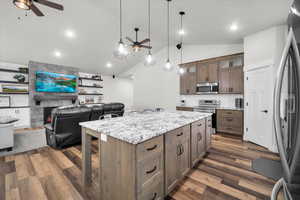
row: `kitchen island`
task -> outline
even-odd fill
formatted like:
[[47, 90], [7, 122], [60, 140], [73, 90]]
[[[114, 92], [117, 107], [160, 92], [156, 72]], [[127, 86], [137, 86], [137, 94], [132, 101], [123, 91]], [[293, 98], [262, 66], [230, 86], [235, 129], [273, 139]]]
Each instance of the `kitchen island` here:
[[205, 154], [210, 145], [211, 121], [211, 114], [204, 113], [176, 111], [177, 112], [157, 112], [135, 113], [128, 114], [123, 117], [80, 123], [82, 127], [83, 177], [83, 185], [86, 186], [91, 183], [92, 170], [91, 161], [91, 140], [93, 136], [99, 138], [99, 191], [101, 200], [162, 200], [178, 183], [184, 176]]

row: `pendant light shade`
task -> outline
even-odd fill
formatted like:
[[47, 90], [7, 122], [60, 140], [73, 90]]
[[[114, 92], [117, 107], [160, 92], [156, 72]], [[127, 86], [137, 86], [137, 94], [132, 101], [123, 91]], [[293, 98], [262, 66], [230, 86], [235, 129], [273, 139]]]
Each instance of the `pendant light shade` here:
[[[185, 34], [180, 34], [180, 44], [179, 44], [176, 46], [180, 45], [180, 65], [178, 65], [177, 73], [180, 75], [186, 74], [185, 73], [185, 69], [182, 67], [181, 67], [183, 63], [183, 35]], [[180, 30], [184, 31], [183, 26], [183, 17], [185, 14], [185, 12], [181, 11], [179, 12], [180, 18]]]
[[[153, 56], [151, 52], [151, 49], [149, 49], [147, 56], [146, 54], [144, 65], [147, 66], [152, 66], [156, 64], [155, 58]], [[149, 44], [150, 47], [151, 45], [151, 6], [150, 1], [152, 0], [148, 0], [148, 38], [150, 39]]]
[[168, 47], [167, 45], [167, 58], [164, 68], [164, 70], [168, 71], [172, 71], [173, 69], [173, 67], [170, 61], [170, 4], [171, 0], [166, 0], [167, 2], [167, 41], [168, 39], [167, 43]]
[[116, 57], [118, 59], [122, 59], [126, 58], [129, 54], [129, 52], [126, 44], [124, 44], [122, 37], [123, 37], [122, 32], [122, 0], [120, 0], [120, 39], [113, 53], [114, 57]]

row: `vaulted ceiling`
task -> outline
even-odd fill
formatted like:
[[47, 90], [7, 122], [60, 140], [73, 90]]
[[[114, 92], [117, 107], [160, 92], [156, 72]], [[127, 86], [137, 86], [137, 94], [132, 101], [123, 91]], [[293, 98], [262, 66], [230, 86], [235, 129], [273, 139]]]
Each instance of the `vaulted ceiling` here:
[[[31, 13], [25, 16], [25, 12], [14, 7], [11, 0], [0, 0], [0, 60], [16, 63], [25, 64], [32, 60], [78, 67], [83, 71], [110, 74], [123, 72], [142, 60], [144, 52], [132, 55], [126, 61], [118, 61], [113, 58], [112, 54], [119, 37], [119, 0], [52, 0], [65, 6], [65, 11], [61, 12], [43, 6], [39, 6], [46, 16], [41, 18], [37, 17]], [[189, 44], [211, 44], [240, 43], [245, 35], [279, 24], [285, 24], [289, 10], [289, 6], [292, 0], [185, 0], [172, 0], [171, 5], [171, 38], [173, 44], [178, 38], [177, 31], [179, 27], [179, 19], [178, 12], [184, 10], [188, 14], [183, 18], [186, 31], [185, 42]], [[140, 27], [141, 31], [140, 38], [147, 37], [147, 0], [123, 0], [124, 36], [134, 37], [133, 27]], [[157, 51], [166, 45], [166, 0], [152, 0], [152, 31], [153, 51]], [[74, 30], [75, 38], [65, 38], [65, 30]], [[232, 23], [236, 23], [240, 29], [235, 32], [230, 32], [229, 27]], [[61, 52], [61, 57], [57, 58], [52, 54], [56, 50]], [[105, 66], [108, 61], [112, 62], [113, 67], [108, 69]]]

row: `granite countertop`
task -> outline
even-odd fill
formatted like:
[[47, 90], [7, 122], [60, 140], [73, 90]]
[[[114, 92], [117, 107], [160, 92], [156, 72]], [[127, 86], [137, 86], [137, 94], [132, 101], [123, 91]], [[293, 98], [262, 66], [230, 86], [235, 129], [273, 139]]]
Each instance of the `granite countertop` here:
[[150, 139], [164, 134], [165, 133], [202, 119], [209, 117], [212, 114], [208, 113], [192, 112], [178, 111], [173, 112], [158, 112], [136, 113], [127, 114], [123, 117], [113, 118], [101, 120], [80, 123], [81, 126], [101, 133], [121, 140], [133, 144], [138, 144]]

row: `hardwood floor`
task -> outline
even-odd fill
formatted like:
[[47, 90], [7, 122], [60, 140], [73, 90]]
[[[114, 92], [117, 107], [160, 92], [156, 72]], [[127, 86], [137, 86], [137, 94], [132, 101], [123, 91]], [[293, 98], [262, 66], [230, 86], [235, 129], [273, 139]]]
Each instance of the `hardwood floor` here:
[[[97, 199], [97, 187], [96, 183], [97, 171], [97, 146], [96, 141], [93, 141], [93, 182], [91, 188], [81, 188], [81, 171], [82, 167], [81, 160], [81, 146], [73, 147], [60, 151], [55, 150], [47, 147], [25, 153], [0, 158], [0, 200], [6, 200], [18, 199], [25, 200], [38, 200], [42, 199], [57, 200], [81, 199], [90, 200]], [[176, 188], [167, 199], [180, 200], [222, 200], [245, 199], [249, 200], [256, 199], [268, 199], [275, 181], [255, 173], [251, 169], [252, 160], [261, 157], [278, 160], [279, 157], [263, 148], [250, 143], [241, 142], [238, 138], [218, 135], [213, 135], [212, 147], [203, 161], [194, 169], [188, 174], [182, 184]]]

